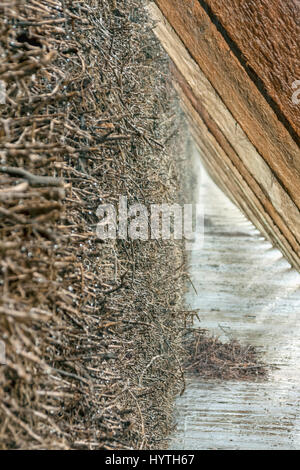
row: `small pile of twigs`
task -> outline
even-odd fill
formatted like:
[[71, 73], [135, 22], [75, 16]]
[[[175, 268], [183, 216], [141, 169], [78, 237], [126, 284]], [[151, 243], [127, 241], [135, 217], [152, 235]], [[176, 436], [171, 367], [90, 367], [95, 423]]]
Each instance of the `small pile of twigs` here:
[[237, 340], [231, 340], [227, 342], [223, 342], [216, 337], [211, 336], [204, 330], [195, 328], [188, 331], [185, 336], [184, 342], [186, 353], [186, 357], [184, 366], [187, 373], [206, 379], [241, 380], [250, 380], [265, 377], [267, 373], [266, 365], [259, 361], [259, 355], [257, 351], [253, 346], [240, 344]]

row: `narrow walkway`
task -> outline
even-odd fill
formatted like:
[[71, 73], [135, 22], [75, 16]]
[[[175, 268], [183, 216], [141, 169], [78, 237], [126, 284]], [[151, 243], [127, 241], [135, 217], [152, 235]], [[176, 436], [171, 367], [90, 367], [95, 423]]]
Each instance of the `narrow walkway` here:
[[263, 361], [274, 366], [269, 380], [261, 382], [204, 381], [199, 378], [190, 382], [184, 395], [177, 400], [176, 415], [177, 429], [170, 442], [170, 449], [300, 449], [300, 276], [283, 258], [280, 252], [272, 247], [243, 215], [214, 184], [206, 174], [202, 171], [201, 197], [204, 201], [205, 213], [205, 240], [202, 250], [190, 252], [190, 274], [198, 295], [191, 289], [187, 296], [187, 303], [190, 308], [199, 310], [200, 324], [196, 325], [206, 329], [223, 339], [233, 337], [244, 343], [256, 345], [263, 353]]

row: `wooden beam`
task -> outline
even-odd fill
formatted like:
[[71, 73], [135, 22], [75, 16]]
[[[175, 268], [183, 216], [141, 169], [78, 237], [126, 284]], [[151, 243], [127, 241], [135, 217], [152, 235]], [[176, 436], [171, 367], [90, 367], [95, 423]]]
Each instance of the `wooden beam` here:
[[[300, 152], [298, 146], [257, 87], [249, 77], [247, 73], [198, 1], [194, 0], [156, 0], [157, 5], [176, 33], [186, 48], [188, 56], [193, 58], [230, 112], [235, 120], [263, 159], [284, 189], [299, 209], [300, 205]], [[176, 47], [173, 43], [170, 48], [177, 55]], [[157, 10], [153, 17], [159, 17]], [[205, 99], [204, 92], [201, 99]]]
[[198, 65], [191, 57], [183, 43], [155, 5], [150, 6], [151, 16], [158, 21], [155, 31], [160, 40], [174, 62], [174, 74], [180, 86], [179, 90], [182, 98], [199, 146], [205, 149], [204, 157], [211, 173], [214, 173], [214, 178], [255, 224], [272, 242], [276, 244], [295, 267], [300, 268], [300, 220], [298, 208], [282, 186], [273, 171], [250, 141], [242, 128], [233, 116]]
[[218, 23], [218, 28], [235, 50], [238, 57], [253, 78], [274, 101], [278, 105], [279, 111], [285, 117], [289, 124], [299, 136], [300, 128], [300, 105], [293, 102], [292, 97], [295, 90], [292, 87], [293, 82], [300, 78], [299, 44], [300, 30], [300, 2], [293, 0], [260, 0], [252, 3], [246, 0], [200, 0], [203, 5], [207, 5], [207, 11], [211, 18]]

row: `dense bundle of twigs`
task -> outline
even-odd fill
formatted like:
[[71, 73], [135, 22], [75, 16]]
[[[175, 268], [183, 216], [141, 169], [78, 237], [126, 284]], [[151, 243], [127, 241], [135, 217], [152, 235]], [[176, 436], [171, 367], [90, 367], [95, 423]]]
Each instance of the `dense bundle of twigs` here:
[[0, 448], [53, 449], [141, 448], [158, 447], [171, 422], [172, 400], [182, 381], [180, 362], [180, 302], [182, 254], [180, 246], [173, 242], [151, 242], [112, 240], [104, 243], [96, 237], [96, 210], [100, 202], [118, 203], [119, 195], [128, 196], [128, 202], [158, 203], [176, 200], [178, 187], [173, 147], [179, 153], [178, 124], [172, 92], [168, 85], [168, 65], [152, 34], [140, 0], [4, 0], [0, 6], [0, 82], [6, 89], [5, 103], [0, 105], [0, 338], [6, 349], [6, 365], [0, 365]]

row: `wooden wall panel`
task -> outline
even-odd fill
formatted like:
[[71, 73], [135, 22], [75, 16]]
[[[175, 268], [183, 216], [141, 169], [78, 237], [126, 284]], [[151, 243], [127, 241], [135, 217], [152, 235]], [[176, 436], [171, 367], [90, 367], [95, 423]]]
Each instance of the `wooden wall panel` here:
[[300, 48], [300, 1], [294, 0], [199, 0], [203, 7], [207, 4], [210, 8], [211, 17], [216, 17], [234, 44], [239, 48], [237, 52], [242, 61], [246, 62], [251, 76], [251, 68], [255, 73], [258, 79], [262, 84], [266, 92], [275, 102], [284, 116], [296, 133], [300, 136], [300, 105], [293, 103], [292, 96], [295, 91], [292, 87], [293, 82], [300, 79], [300, 62], [299, 58]]
[[276, 176], [283, 187], [299, 208], [300, 204], [300, 155], [299, 148], [284, 125], [279, 121], [277, 116], [264, 97], [249, 77], [247, 73], [198, 1], [184, 0], [156, 0], [157, 4], [193, 58], [219, 95], [226, 106], [252, 143]]
[[[159, 9], [153, 5], [149, 8], [153, 17], [158, 23], [155, 31], [174, 63], [174, 76], [177, 81], [177, 87], [182, 98], [183, 106], [189, 118], [195, 139], [202, 150], [205, 164], [219, 185], [239, 206], [254, 223], [274, 244], [278, 246], [293, 266], [300, 270], [300, 223], [299, 210], [293, 199], [286, 190], [278, 174], [268, 163], [264, 157], [252, 143], [240, 122], [235, 117], [199, 65], [191, 56], [186, 46], [166, 20]], [[297, 173], [291, 171], [291, 177], [295, 186], [299, 185], [299, 178]], [[296, 153], [299, 149], [288, 134], [287, 139]], [[285, 165], [278, 148], [277, 150], [281, 160], [281, 172], [286, 172]], [[276, 125], [282, 126], [281, 122], [275, 121]]]

